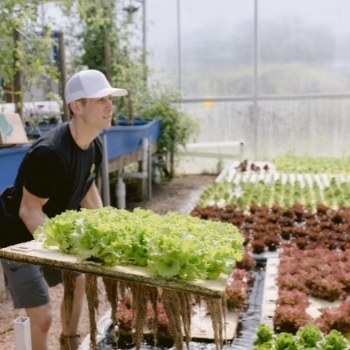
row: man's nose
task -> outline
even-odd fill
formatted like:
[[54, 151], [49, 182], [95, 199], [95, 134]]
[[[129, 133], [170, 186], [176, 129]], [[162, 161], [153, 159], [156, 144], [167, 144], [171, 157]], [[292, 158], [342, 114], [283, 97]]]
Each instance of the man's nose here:
[[111, 110], [112, 111], [114, 111], [115, 106], [113, 105], [113, 101], [110, 99], [108, 99], [107, 102], [107, 108]]

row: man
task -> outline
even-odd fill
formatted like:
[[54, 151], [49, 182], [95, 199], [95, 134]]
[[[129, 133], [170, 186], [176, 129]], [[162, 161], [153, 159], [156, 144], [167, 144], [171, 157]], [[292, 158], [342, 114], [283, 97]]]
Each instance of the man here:
[[[100, 208], [103, 204], [95, 180], [98, 174], [102, 160], [102, 144], [98, 136], [102, 130], [110, 127], [113, 113], [112, 96], [126, 96], [127, 90], [112, 88], [104, 75], [96, 70], [84, 70], [73, 75], [68, 81], [65, 88], [65, 100], [72, 114], [71, 122], [63, 123], [36, 141], [28, 151], [21, 164], [13, 187], [6, 189], [0, 199], [0, 246], [4, 247], [33, 239], [32, 233], [46, 220], [66, 210], [85, 208]], [[3, 267], [15, 308], [24, 308], [31, 322], [32, 350], [44, 350], [48, 348], [47, 337], [52, 318], [52, 313], [47, 284], [41, 266], [22, 264], [4, 260]], [[75, 285], [73, 308], [70, 323], [66, 322], [65, 309], [62, 302], [61, 311], [62, 333], [60, 338], [61, 350], [78, 348], [77, 330], [84, 292], [84, 276], [77, 274]]]

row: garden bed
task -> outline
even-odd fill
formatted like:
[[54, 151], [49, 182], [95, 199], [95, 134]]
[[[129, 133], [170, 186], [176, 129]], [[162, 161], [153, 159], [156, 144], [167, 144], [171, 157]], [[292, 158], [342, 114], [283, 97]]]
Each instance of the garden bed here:
[[346, 172], [338, 174], [328, 169], [327, 173], [312, 173], [308, 174], [299, 172], [292, 174], [281, 173], [273, 167], [249, 163], [232, 166], [210, 186], [205, 190], [191, 214], [207, 219], [221, 220], [236, 225], [246, 237], [245, 245], [258, 255], [275, 254], [275, 258], [267, 263], [264, 297], [261, 322], [272, 325], [277, 332], [289, 332], [294, 334], [302, 327], [309, 323], [313, 323], [326, 334], [335, 330], [347, 335], [350, 330], [350, 283], [350, 237], [349, 178]]
[[[252, 348], [255, 337], [255, 331], [260, 323], [267, 323], [273, 325], [277, 331], [289, 330], [278, 325], [278, 309], [282, 303], [278, 279], [279, 271], [279, 258], [283, 259], [283, 252], [289, 249], [296, 249], [301, 252], [316, 251], [319, 247], [324, 248], [328, 251], [347, 251], [349, 241], [350, 213], [348, 209], [342, 206], [342, 195], [334, 196], [334, 192], [342, 192], [328, 188], [334, 186], [347, 186], [347, 176], [340, 174], [280, 174], [274, 169], [269, 173], [270, 166], [266, 171], [261, 163], [258, 168], [249, 169], [250, 175], [245, 175], [244, 180], [236, 181], [240, 185], [248, 183], [264, 188], [274, 183], [275, 178], [285, 199], [291, 196], [291, 200], [280, 201], [280, 206], [275, 203], [264, 206], [255, 197], [250, 195], [250, 200], [242, 209], [236, 202], [223, 205], [203, 206], [199, 205], [192, 210], [192, 214], [207, 219], [220, 220], [231, 223], [238, 227], [245, 236], [247, 251], [259, 259], [267, 259], [267, 266], [262, 305], [256, 306], [250, 293], [247, 302], [247, 310], [241, 310], [240, 324], [242, 328], [237, 334], [233, 342], [227, 345], [227, 349], [243, 349]], [[323, 319], [328, 328], [321, 327], [326, 333], [332, 329], [341, 329], [345, 332], [344, 323], [344, 311], [335, 311], [337, 306], [341, 305], [347, 290], [347, 281], [343, 278], [344, 284], [338, 292], [322, 289], [316, 282], [311, 286], [328, 294], [327, 298], [335, 298], [335, 301], [327, 302], [319, 298], [321, 294], [316, 298], [311, 294], [307, 297], [309, 304], [300, 306], [307, 310], [308, 315], [315, 319], [320, 316], [320, 310], [314, 311], [320, 306], [330, 306], [324, 313]], [[301, 184], [311, 189], [312, 197], [312, 206], [307, 207], [299, 202], [303, 191], [292, 191]], [[299, 311], [292, 313], [287, 313], [288, 325], [293, 325], [299, 327], [306, 324], [299, 322], [297, 318], [302, 319], [305, 312], [301, 313], [297, 306], [293, 304], [291, 310], [296, 307]], [[254, 326], [244, 332], [244, 323], [245, 311], [256, 320]], [[334, 199], [332, 208], [322, 203], [327, 193], [331, 193]], [[202, 348], [210, 348], [210, 345], [201, 344]], [[231, 175], [231, 179], [237, 179], [239, 175], [238, 171], [235, 178]], [[219, 186], [223, 184], [219, 182], [211, 186]], [[346, 301], [342, 309], [347, 311]], [[297, 328], [288, 329], [295, 333]], [[346, 318], [345, 325], [350, 323]], [[334, 275], [332, 282], [327, 284], [334, 284]], [[309, 322], [311, 318], [303, 318]], [[250, 194], [255, 191], [250, 188]], [[314, 198], [320, 198], [318, 203]], [[297, 292], [301, 302], [303, 300]], [[275, 198], [278, 198], [275, 190]], [[306, 271], [305, 267], [300, 268]], [[318, 255], [327, 255], [323, 253]]]

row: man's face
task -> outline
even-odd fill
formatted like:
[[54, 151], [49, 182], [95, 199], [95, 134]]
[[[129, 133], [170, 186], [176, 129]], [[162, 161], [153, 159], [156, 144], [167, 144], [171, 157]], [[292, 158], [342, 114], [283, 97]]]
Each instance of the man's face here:
[[85, 123], [91, 127], [95, 127], [95, 128], [100, 130], [108, 128], [111, 126], [112, 119], [114, 108], [112, 101], [112, 96], [107, 96], [100, 98], [87, 99], [86, 98], [84, 102], [80, 102], [81, 106], [80, 111], [81, 116]]

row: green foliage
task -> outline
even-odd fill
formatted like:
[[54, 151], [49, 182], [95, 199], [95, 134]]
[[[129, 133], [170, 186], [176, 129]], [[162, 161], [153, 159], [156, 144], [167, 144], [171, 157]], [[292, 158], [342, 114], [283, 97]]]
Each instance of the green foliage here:
[[176, 154], [179, 146], [185, 146], [191, 136], [195, 135], [198, 130], [198, 125], [193, 118], [181, 111], [180, 107], [173, 102], [179, 97], [174, 93], [162, 89], [158, 89], [153, 91], [140, 109], [140, 114], [146, 118], [158, 118], [162, 120], [161, 129], [161, 137], [158, 145], [161, 153], [165, 154], [166, 153]]
[[164, 173], [170, 178], [174, 177], [175, 173], [175, 158], [178, 153], [180, 146], [185, 147], [188, 141], [197, 134], [199, 127], [198, 123], [189, 115], [181, 111], [181, 107], [177, 105], [175, 101], [178, 100], [178, 96], [175, 92], [167, 91], [164, 87], [162, 88], [159, 86], [148, 92], [139, 110], [140, 115], [146, 118], [150, 118], [161, 119], [161, 131], [160, 138], [158, 142], [158, 153], [163, 161], [169, 154], [170, 158], [169, 164], [170, 170]]
[[[120, 0], [65, 0], [60, 4], [63, 12], [72, 16], [77, 16], [77, 21], [82, 27], [82, 31], [74, 38], [80, 42], [80, 49], [79, 54], [75, 53], [73, 64], [73, 68], [79, 66], [86, 66], [92, 69], [97, 69], [104, 72], [113, 85], [125, 88], [129, 91], [128, 97], [124, 99], [116, 99], [117, 114], [127, 115], [131, 121], [138, 112], [143, 96], [146, 92], [145, 77], [145, 73], [148, 69], [144, 65], [143, 59], [144, 55], [143, 49], [139, 44], [135, 44], [136, 28], [127, 23], [127, 19], [117, 14], [122, 11], [124, 2]], [[72, 13], [70, 8], [77, 8], [76, 12]]]
[[306, 349], [312, 349], [316, 348], [317, 344], [323, 339], [323, 335], [319, 328], [314, 325], [310, 324], [308, 324], [298, 330], [296, 334], [298, 341], [303, 348]]
[[343, 159], [296, 157], [281, 157], [274, 160], [279, 173], [272, 174], [261, 170], [256, 172], [256, 180], [250, 180], [255, 174], [252, 173], [249, 177], [238, 171], [234, 173], [229, 182], [214, 183], [208, 187], [201, 195], [197, 203], [198, 206], [203, 207], [210, 205], [217, 205], [221, 207], [232, 204], [236, 204], [242, 209], [246, 209], [255, 204], [269, 207], [276, 205], [286, 208], [289, 208], [296, 204], [300, 204], [306, 207], [309, 211], [314, 211], [318, 205], [323, 204], [335, 209], [337, 208], [346, 207], [350, 205], [349, 183], [346, 175], [350, 171], [348, 159]]
[[109, 266], [118, 265], [133, 265], [146, 266], [155, 275], [166, 279], [175, 278], [191, 281], [198, 278], [207, 279], [216, 279], [222, 273], [229, 274], [237, 261], [241, 260], [243, 255], [243, 237], [234, 225], [204, 220], [187, 215], [172, 213], [161, 216], [148, 210], [136, 209], [132, 212], [111, 207], [93, 210], [67, 211], [49, 220], [35, 232], [35, 238], [42, 241], [46, 247], [57, 245], [62, 252], [76, 255], [84, 260], [92, 260]]
[[[111, 54], [112, 56], [115, 52], [119, 38], [117, 34], [116, 19], [116, 0], [61, 0], [58, 4], [64, 15], [70, 17], [70, 22], [68, 23], [70, 34], [80, 50], [75, 52], [71, 62], [73, 71], [79, 66], [84, 65], [92, 69], [98, 69], [106, 74], [105, 43], [111, 44]], [[74, 27], [74, 23], [79, 23], [80, 30], [78, 33]]]
[[237, 179], [233, 182], [229, 182], [213, 183], [204, 190], [197, 202], [197, 206], [202, 207], [210, 205], [216, 205], [222, 207], [232, 204], [236, 204], [241, 209], [247, 209], [253, 204], [269, 207], [276, 205], [286, 208], [290, 208], [296, 204], [300, 204], [306, 207], [309, 211], [314, 211], [318, 205], [323, 204], [333, 208], [338, 208], [350, 205], [349, 185], [346, 178], [335, 178], [334, 175], [329, 176], [328, 182], [321, 187], [317, 181], [307, 182], [307, 175], [301, 175], [292, 182], [288, 180], [283, 182], [279, 179], [272, 181], [247, 182], [242, 179]]
[[[131, 125], [135, 116], [143, 118], [156, 118], [162, 120], [161, 135], [158, 145], [161, 156], [170, 154], [171, 160], [169, 177], [174, 176], [174, 158], [180, 146], [185, 146], [190, 137], [196, 133], [197, 125], [191, 117], [181, 111], [181, 108], [174, 103], [178, 98], [175, 92], [168, 91], [157, 83], [152, 86], [146, 81], [149, 73], [144, 60], [146, 53], [141, 45], [137, 43], [137, 27], [128, 23], [125, 16], [116, 16], [121, 11], [125, 2], [118, 0], [65, 0], [61, 4], [65, 12], [71, 14], [71, 7], [77, 8], [76, 12], [83, 29], [79, 37], [82, 49], [80, 56], [75, 58], [75, 66], [81, 65], [100, 70], [110, 78], [112, 84], [129, 90], [127, 98], [115, 100], [117, 115], [126, 115]], [[106, 67], [110, 66], [110, 72]]]
[[326, 158], [318, 157], [320, 158], [310, 157], [301, 157], [285, 156], [283, 157], [278, 157], [273, 161], [276, 167], [279, 172], [290, 173], [308, 173], [315, 174], [319, 173], [336, 174], [350, 174], [350, 158]]
[[329, 334], [326, 336], [324, 340], [320, 342], [320, 350], [349, 350], [350, 348], [350, 344], [342, 334], [336, 330], [331, 330]]
[[278, 350], [298, 350], [297, 344], [293, 334], [283, 332], [279, 334], [278, 335], [275, 340], [275, 349]]
[[[11, 87], [15, 73], [22, 69], [23, 73], [23, 90], [15, 92], [21, 96], [33, 86], [48, 78], [56, 80], [58, 77], [58, 70], [51, 64], [54, 62], [49, 62], [48, 58], [52, 52], [53, 42], [49, 28], [40, 28], [44, 33], [42, 36], [37, 34], [38, 29], [37, 25], [39, 1], [14, 0], [2, 0], [0, 10], [0, 30], [1, 34], [0, 57], [0, 76], [4, 81], [4, 86]], [[23, 40], [14, 41], [14, 36], [15, 32], [19, 33]]]
[[350, 344], [344, 336], [339, 332], [335, 330], [331, 330], [326, 336], [321, 332], [319, 328], [313, 325], [309, 324], [299, 329], [296, 335], [284, 332], [276, 335], [269, 326], [262, 324], [258, 327], [256, 334], [256, 339], [254, 342], [254, 350], [268, 350], [266, 349], [275, 350], [350, 350]]
[[274, 337], [274, 332], [271, 326], [269, 326], [265, 324], [260, 324], [256, 332], [256, 338], [254, 341], [254, 350], [258, 350], [271, 349], [273, 343]]

